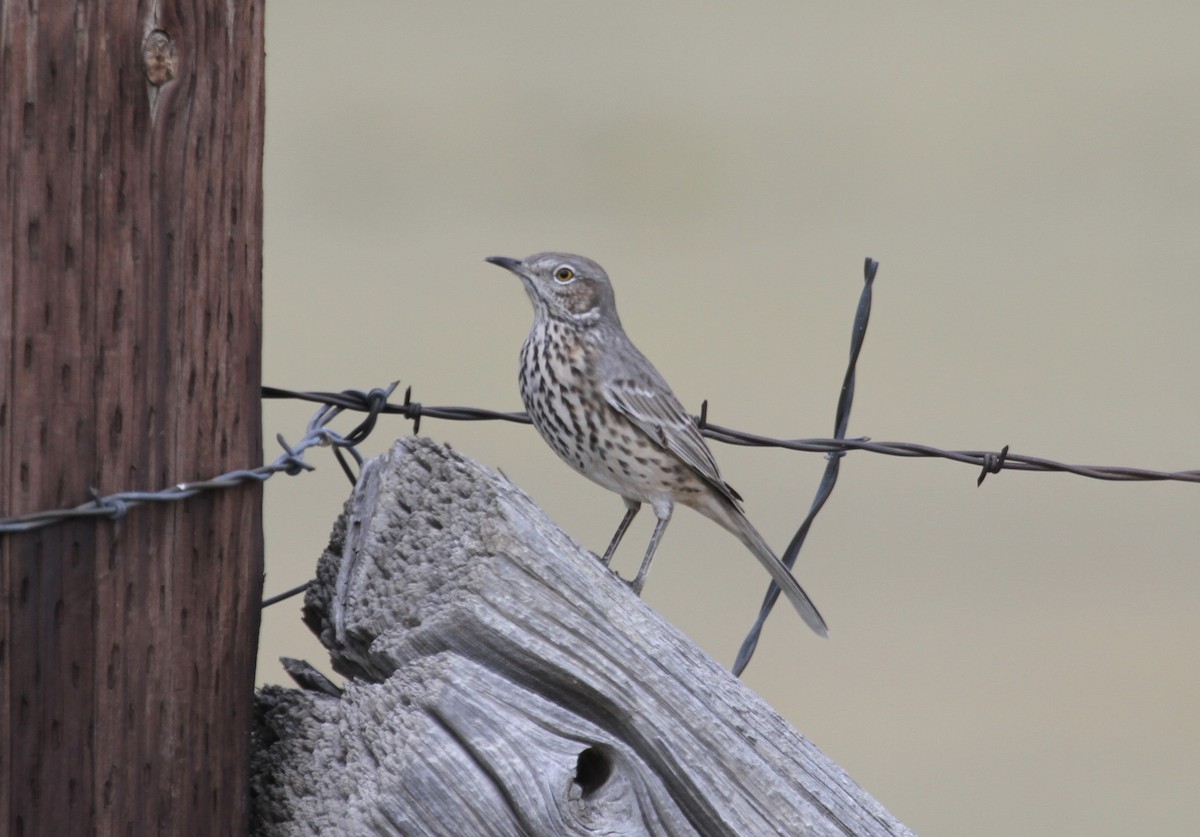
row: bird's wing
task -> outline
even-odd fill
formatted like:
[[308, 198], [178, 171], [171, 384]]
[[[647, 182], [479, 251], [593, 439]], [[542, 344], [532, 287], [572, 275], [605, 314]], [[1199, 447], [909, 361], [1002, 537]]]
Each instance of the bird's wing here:
[[741, 497], [721, 477], [717, 464], [692, 418], [686, 411], [662, 378], [656, 373], [651, 375], [612, 379], [603, 384], [603, 393], [608, 403], [658, 445], [673, 454], [723, 494], [737, 507]]

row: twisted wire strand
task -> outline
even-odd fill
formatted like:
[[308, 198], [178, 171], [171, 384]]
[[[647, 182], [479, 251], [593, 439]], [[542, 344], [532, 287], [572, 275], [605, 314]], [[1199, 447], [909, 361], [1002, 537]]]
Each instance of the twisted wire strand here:
[[[330, 446], [343, 472], [353, 484], [364, 461], [357, 448], [374, 430], [380, 415], [399, 415], [413, 422], [413, 434], [418, 434], [423, 417], [455, 421], [503, 421], [528, 424], [531, 419], [523, 412], [456, 406], [428, 406], [412, 400], [412, 387], [407, 387], [401, 404], [388, 401], [400, 382], [369, 390], [299, 391], [263, 386], [262, 399], [292, 399], [320, 404], [298, 444], [291, 445], [280, 435], [275, 436], [284, 452], [270, 465], [236, 470], [205, 480], [185, 482], [156, 491], [127, 491], [104, 495], [93, 488], [91, 500], [78, 506], [0, 518], [0, 535], [25, 532], [73, 519], [100, 518], [117, 521], [134, 508], [148, 503], [181, 501], [207, 491], [230, 489], [251, 482], [263, 482], [278, 473], [295, 475], [315, 468], [303, 458], [309, 447]], [[850, 358], [835, 412], [834, 438], [780, 439], [713, 424], [707, 421], [708, 401], [703, 402], [696, 421], [703, 436], [726, 444], [825, 453], [829, 462], [808, 513], [781, 559], [789, 566], [793, 566], [811, 524], [831, 494], [836, 481], [841, 458], [853, 450], [902, 457], [940, 458], [980, 468], [977, 486], [989, 475], [1005, 471], [1060, 472], [1107, 481], [1172, 481], [1200, 483], [1200, 470], [1161, 471], [1123, 466], [1077, 465], [1011, 452], [1007, 444], [999, 450], [945, 450], [930, 445], [845, 436], [854, 395], [855, 369], [869, 320], [872, 286], [879, 263], [867, 258], [864, 267], [864, 284], [852, 329]], [[767, 590], [760, 613], [744, 641], [734, 666], [735, 675], [741, 673], [752, 657], [760, 633], [780, 591], [772, 584]], [[363, 412], [367, 416], [350, 431], [342, 435], [328, 425], [343, 412]], [[307, 583], [264, 600], [263, 607], [288, 599], [309, 588]]]

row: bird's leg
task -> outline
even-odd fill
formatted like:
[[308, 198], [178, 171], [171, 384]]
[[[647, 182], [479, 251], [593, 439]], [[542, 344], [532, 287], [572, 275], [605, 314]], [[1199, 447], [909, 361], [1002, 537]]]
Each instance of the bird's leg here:
[[609, 566], [619, 543], [622, 539], [628, 527], [640, 509], [641, 503], [636, 501], [625, 499], [627, 511], [620, 524], [603, 557], [602, 561], [605, 566]]
[[662, 535], [671, 517], [671, 510], [669, 506], [663, 514], [656, 509], [656, 514], [660, 514], [641, 566], [636, 577], [630, 584], [634, 592], [640, 596], [649, 570], [652, 559]]

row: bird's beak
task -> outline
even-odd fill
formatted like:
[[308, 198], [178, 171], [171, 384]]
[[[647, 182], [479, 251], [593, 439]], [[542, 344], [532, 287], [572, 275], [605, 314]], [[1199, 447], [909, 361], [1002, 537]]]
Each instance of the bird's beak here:
[[488, 262], [502, 267], [521, 277], [526, 275], [522, 260], [501, 256], [494, 256], [484, 259]]

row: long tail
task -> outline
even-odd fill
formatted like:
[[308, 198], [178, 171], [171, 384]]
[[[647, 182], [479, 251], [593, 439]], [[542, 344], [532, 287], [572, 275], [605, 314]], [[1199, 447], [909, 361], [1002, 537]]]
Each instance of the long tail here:
[[826, 624], [812, 601], [789, 570], [778, 558], [743, 513], [729, 504], [717, 501], [693, 507], [738, 537], [755, 556], [771, 576], [775, 583], [787, 597], [806, 624], [821, 637], [828, 637], [828, 632]]

